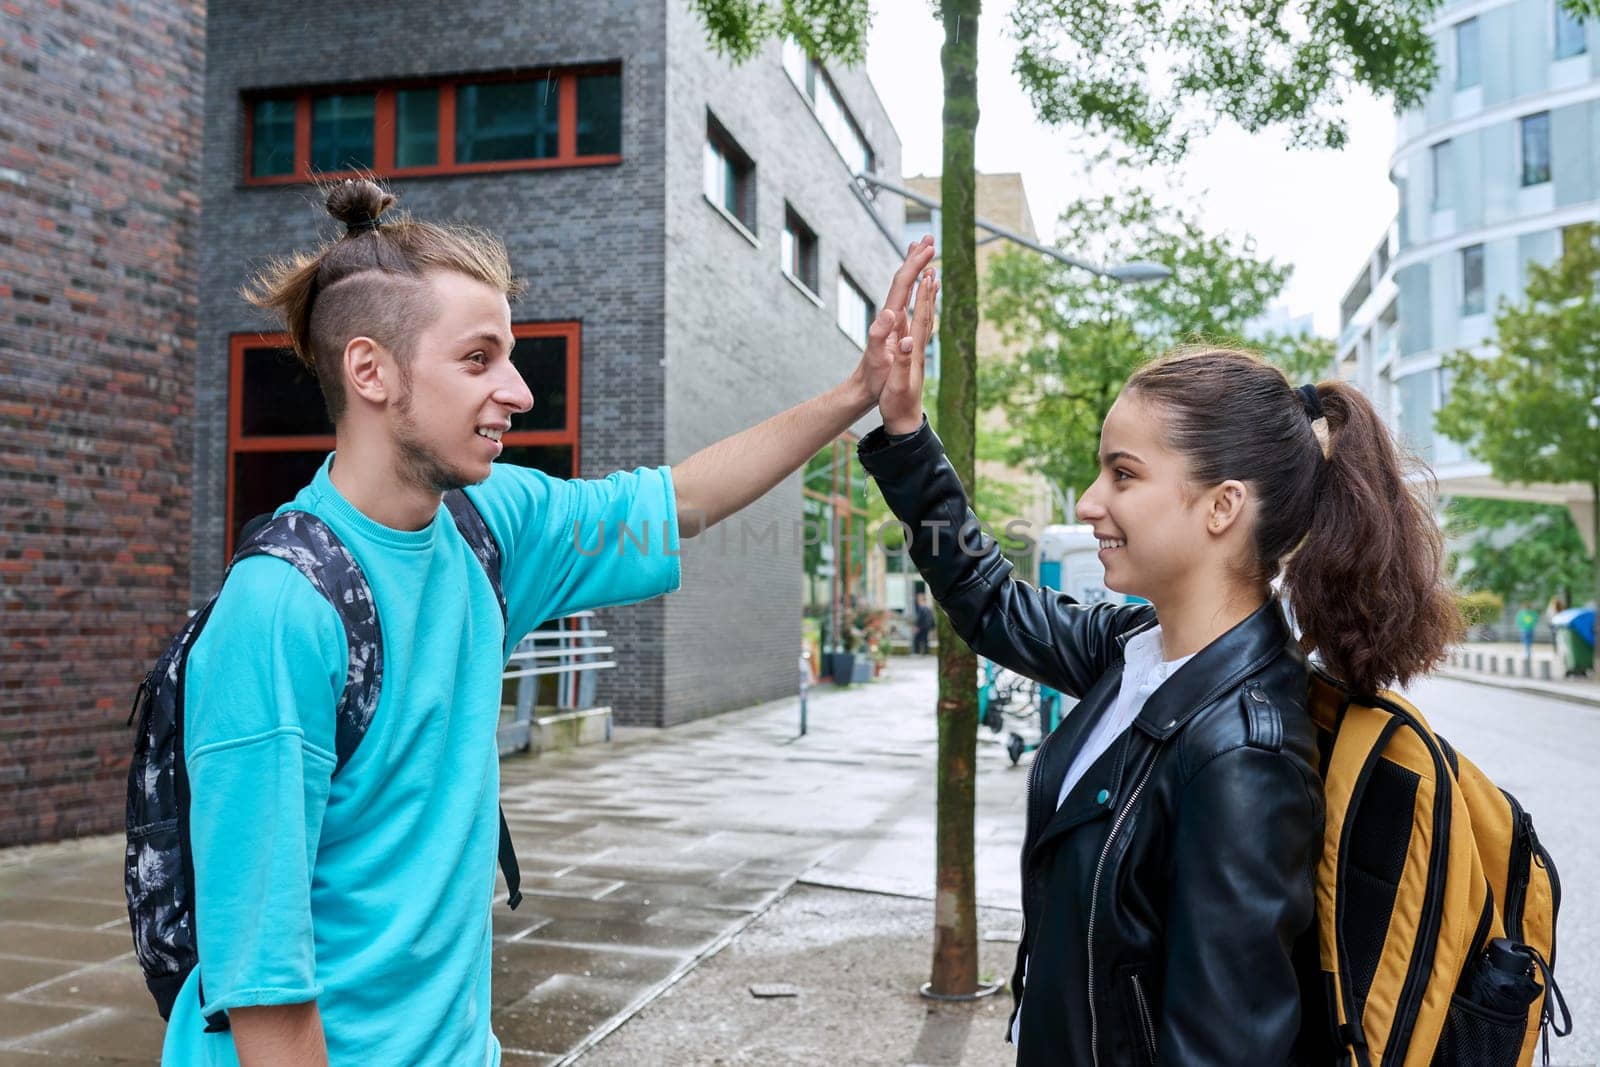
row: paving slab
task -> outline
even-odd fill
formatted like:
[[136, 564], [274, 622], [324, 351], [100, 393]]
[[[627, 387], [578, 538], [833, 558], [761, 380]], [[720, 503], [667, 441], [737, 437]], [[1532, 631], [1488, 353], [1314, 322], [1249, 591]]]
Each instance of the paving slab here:
[[[869, 685], [809, 694], [809, 734], [799, 738], [797, 701], [781, 701], [665, 730], [618, 729], [613, 743], [502, 761], [502, 797], [524, 875], [524, 904], [512, 913], [499, 886], [494, 903], [494, 1024], [511, 1066], [568, 1063], [720, 952], [807, 881], [909, 894], [907, 929], [931, 930], [934, 841], [935, 677], [931, 658], [895, 659], [887, 676]], [[121, 889], [123, 840], [116, 836], [0, 852], [0, 1063], [156, 1062], [163, 1027], [133, 969]], [[1026, 767], [1012, 768], [997, 743], [980, 745], [977, 824], [980, 899], [1015, 910], [1018, 898], [1016, 862]], [[911, 953], [926, 970], [926, 948]], [[677, 1062], [650, 1055], [638, 1063]]]
[[[677, 1067], [814, 1067], [819, 1064], [1011, 1067], [1015, 1051], [1003, 1040], [1012, 1000], [1004, 993], [970, 1004], [936, 1004], [922, 999], [916, 990], [927, 978], [931, 953], [931, 903], [921, 900], [800, 885], [717, 954], [573, 1062], [579, 1067], [636, 1067], [643, 1064], [671, 1064]], [[980, 942], [980, 970], [989, 978], [1009, 976], [1016, 949], [1015, 937]], [[980, 926], [1016, 928], [1016, 912], [980, 909]], [[766, 998], [751, 991], [780, 985], [793, 995]]]

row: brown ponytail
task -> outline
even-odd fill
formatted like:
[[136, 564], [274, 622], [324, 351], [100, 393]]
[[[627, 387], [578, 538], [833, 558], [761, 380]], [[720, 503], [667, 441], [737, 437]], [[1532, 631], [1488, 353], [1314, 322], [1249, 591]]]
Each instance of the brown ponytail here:
[[[1407, 683], [1442, 662], [1449, 646], [1463, 639], [1465, 627], [1455, 596], [1443, 574], [1443, 536], [1429, 505], [1435, 486], [1430, 470], [1401, 458], [1388, 429], [1364, 394], [1345, 382], [1329, 380], [1316, 386], [1332, 445], [1319, 484], [1315, 518], [1302, 545], [1287, 564], [1285, 581], [1306, 649], [1316, 648], [1329, 671], [1361, 695]], [[1408, 465], [1422, 478], [1407, 480]]]
[[1406, 480], [1406, 467], [1387, 428], [1363, 393], [1340, 381], [1324, 381], [1315, 387], [1324, 422], [1310, 418], [1305, 401], [1277, 368], [1252, 353], [1227, 349], [1181, 350], [1145, 366], [1125, 386], [1164, 411], [1170, 445], [1188, 459], [1190, 481], [1205, 488], [1233, 478], [1250, 484], [1257, 498], [1254, 558], [1245, 579], [1264, 584], [1273, 581], [1285, 560], [1284, 585], [1307, 652], [1315, 651], [1327, 670], [1360, 696], [1408, 682], [1436, 666], [1465, 631], [1456, 601], [1443, 572], [1443, 538], [1427, 501], [1431, 493]]
[[342, 235], [314, 250], [271, 262], [240, 290], [246, 300], [281, 317], [297, 357], [317, 375], [331, 421], [337, 422], [344, 412], [343, 353], [352, 337], [367, 336], [392, 351], [404, 377], [415, 337], [436, 312], [429, 297], [424, 275], [433, 270], [456, 271], [489, 285], [511, 297], [522, 291], [522, 284], [512, 276], [505, 248], [497, 238], [471, 227], [438, 225], [417, 221], [403, 214], [386, 219], [396, 197], [371, 179], [347, 179], [322, 186], [327, 212], [346, 227]]

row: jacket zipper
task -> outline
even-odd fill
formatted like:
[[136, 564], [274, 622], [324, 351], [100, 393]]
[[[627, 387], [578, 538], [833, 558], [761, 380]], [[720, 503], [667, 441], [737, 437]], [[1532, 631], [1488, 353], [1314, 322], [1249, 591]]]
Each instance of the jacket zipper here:
[[1153, 1019], [1140, 977], [1133, 973], [1130, 977], [1136, 1003], [1139, 1013], [1149, 1063], [1154, 1064], [1156, 1060], [1156, 1039]]
[[1098, 858], [1091, 890], [1091, 902], [1088, 922], [1087, 941], [1088, 966], [1087, 981], [1088, 998], [1091, 1023], [1091, 1052], [1095, 1066], [1099, 1065], [1097, 1044], [1098, 1024], [1095, 996], [1094, 935], [1100, 885], [1107, 856], [1126, 817], [1133, 808], [1156, 763], [1153, 753], [1151, 760], [1138, 783], [1117, 815]]
[[[1031, 882], [1028, 867], [1036, 822], [1033, 807], [1036, 779], [1040, 774], [1046, 747], [1054, 736], [1054, 731], [1042, 738], [1035, 752], [1025, 783], [1025, 837], [1021, 860], [1024, 903], [1020, 944], [1026, 960], [1027, 938], [1027, 907]], [[1013, 1022], [1020, 1009], [1025, 989], [1017, 997], [1017, 1005], [1013, 1013]]]

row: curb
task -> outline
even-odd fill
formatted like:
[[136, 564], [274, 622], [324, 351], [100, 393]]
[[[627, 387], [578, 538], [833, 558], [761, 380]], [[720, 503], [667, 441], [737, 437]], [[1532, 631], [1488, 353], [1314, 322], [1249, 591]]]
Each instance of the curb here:
[[801, 880], [799, 876], [773, 891], [758, 908], [718, 935], [695, 955], [681, 964], [671, 973], [636, 997], [627, 1005], [591, 1031], [577, 1044], [552, 1062], [551, 1067], [568, 1067], [630, 1021], [675, 986], [688, 977], [702, 964], [722, 951], [788, 895]]
[[1450, 668], [1436, 668], [1431, 676], [1466, 682], [1525, 693], [1590, 707], [1600, 707], [1600, 692], [1592, 694], [1571, 690], [1554, 685], [1544, 686], [1501, 675], [1492, 675]]

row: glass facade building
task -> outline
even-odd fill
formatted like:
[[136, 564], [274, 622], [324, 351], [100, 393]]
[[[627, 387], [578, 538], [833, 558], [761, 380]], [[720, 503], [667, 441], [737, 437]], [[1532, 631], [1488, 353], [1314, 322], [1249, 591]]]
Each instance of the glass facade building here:
[[1480, 350], [1493, 337], [1495, 312], [1501, 303], [1521, 301], [1530, 263], [1549, 264], [1561, 255], [1564, 232], [1600, 220], [1600, 34], [1594, 21], [1573, 19], [1552, 0], [1458, 0], [1443, 5], [1430, 27], [1440, 66], [1439, 79], [1422, 104], [1399, 115], [1390, 175], [1397, 192], [1398, 214], [1345, 293], [1341, 304], [1340, 373], [1367, 391], [1402, 437], [1437, 472], [1441, 492], [1565, 502], [1581, 512], [1588, 492], [1575, 487], [1500, 485], [1456, 443], [1435, 432], [1434, 415], [1449, 393], [1441, 361], [1457, 349]]

